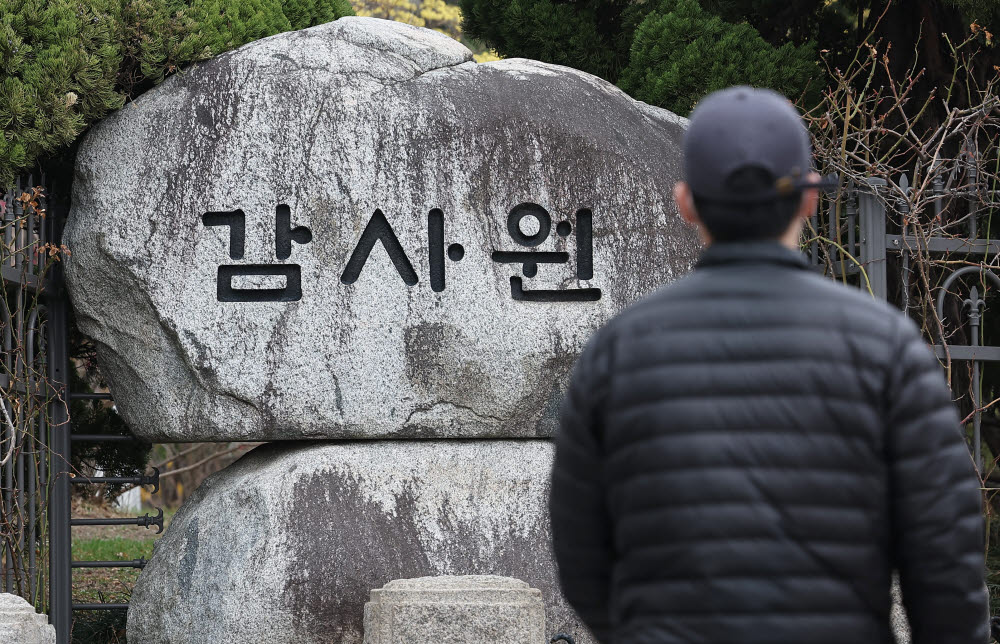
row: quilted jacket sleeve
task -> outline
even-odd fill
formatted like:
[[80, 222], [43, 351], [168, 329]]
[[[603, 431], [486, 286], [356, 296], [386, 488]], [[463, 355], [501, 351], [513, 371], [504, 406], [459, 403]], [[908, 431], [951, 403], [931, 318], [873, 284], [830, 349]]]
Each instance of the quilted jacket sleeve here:
[[606, 505], [601, 448], [603, 427], [601, 409], [606, 393], [608, 376], [606, 363], [600, 358], [609, 350], [596, 336], [578, 362], [562, 407], [552, 478], [550, 505], [554, 548], [563, 594], [599, 641], [609, 641], [611, 632], [609, 592], [612, 562], [611, 527]]
[[940, 367], [910, 320], [901, 323], [887, 393], [887, 448], [890, 471], [890, 487], [892, 514], [893, 553], [900, 577], [903, 602], [912, 628], [912, 644], [985, 644], [988, 640], [988, 600], [985, 584], [984, 544], [980, 484], [960, 429], [960, 422]]

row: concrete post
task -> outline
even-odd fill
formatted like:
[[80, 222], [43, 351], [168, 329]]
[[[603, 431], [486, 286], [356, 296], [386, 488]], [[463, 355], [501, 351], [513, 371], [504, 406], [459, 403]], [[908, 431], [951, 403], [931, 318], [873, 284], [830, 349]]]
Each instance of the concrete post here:
[[56, 640], [55, 628], [49, 624], [45, 615], [36, 613], [32, 605], [18, 595], [4, 593], [0, 595], [0, 644], [55, 644]]
[[902, 598], [898, 575], [894, 575], [891, 592], [892, 596], [891, 621], [892, 628], [895, 638], [896, 644], [910, 644], [911, 640], [911, 635], [908, 620], [902, 602]]
[[441, 576], [392, 581], [371, 593], [371, 600], [364, 608], [364, 644], [542, 644], [546, 643], [544, 607], [540, 591], [517, 579], [494, 576]]

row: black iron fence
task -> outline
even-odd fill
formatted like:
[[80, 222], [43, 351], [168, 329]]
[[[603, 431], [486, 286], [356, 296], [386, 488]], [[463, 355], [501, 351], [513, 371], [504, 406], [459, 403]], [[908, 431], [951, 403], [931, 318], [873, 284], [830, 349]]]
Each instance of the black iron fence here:
[[0, 407], [3, 430], [0, 446], [0, 547], [0, 582], [4, 592], [20, 594], [39, 609], [47, 606], [46, 593], [49, 585], [46, 512], [52, 471], [49, 461], [49, 441], [54, 430], [50, 427], [48, 408], [54, 393], [48, 385], [46, 365], [46, 310], [41, 295], [47, 261], [44, 253], [48, 237], [44, 218], [45, 196], [32, 189], [35, 177], [29, 177], [0, 198], [0, 213], [2, 217], [4, 305], [0, 313], [3, 338], [3, 365], [0, 381], [4, 394]]
[[103, 519], [72, 518], [71, 494], [73, 485], [122, 484], [158, 486], [158, 470], [150, 476], [139, 473], [132, 477], [84, 476], [72, 467], [72, 444], [82, 442], [135, 440], [126, 436], [72, 433], [68, 403], [74, 400], [111, 400], [110, 394], [70, 391], [72, 365], [68, 343], [69, 305], [64, 288], [62, 262], [68, 251], [61, 245], [62, 229], [68, 209], [67, 199], [49, 199], [45, 177], [27, 176], [0, 198], [3, 247], [1, 259], [5, 306], [0, 314], [3, 342], [3, 369], [0, 373], [2, 440], [0, 447], [0, 589], [23, 596], [40, 611], [47, 612], [57, 632], [57, 644], [69, 644], [74, 611], [127, 609], [127, 604], [74, 602], [72, 587], [73, 569], [122, 567], [141, 568], [146, 564], [142, 558], [117, 561], [73, 561], [72, 556], [72, 527], [79, 525], [131, 525], [162, 528], [164, 515]]
[[[914, 192], [908, 176], [902, 175], [894, 182], [874, 177], [862, 185], [844, 185], [839, 193], [825, 200], [825, 206], [809, 223], [807, 253], [817, 269], [868, 292], [875, 298], [889, 301], [921, 324], [953, 387], [955, 398], [971, 426], [970, 449], [980, 473], [984, 475], [982, 419], [996, 401], [984, 403], [981, 375], [985, 363], [1000, 362], [1000, 347], [985, 343], [984, 317], [988, 296], [1000, 292], [1000, 239], [990, 239], [991, 211], [982, 207], [997, 194], [975, 185], [974, 163], [967, 163], [965, 169], [969, 174], [960, 186], [951, 186], [944, 171], [935, 173], [922, 194], [922, 206], [930, 205], [932, 211], [921, 214], [931, 225], [916, 226], [911, 199]], [[916, 302], [915, 291], [932, 294], [931, 302]], [[959, 159], [954, 169], [962, 170], [963, 160]], [[1000, 450], [992, 450], [995, 460]]]

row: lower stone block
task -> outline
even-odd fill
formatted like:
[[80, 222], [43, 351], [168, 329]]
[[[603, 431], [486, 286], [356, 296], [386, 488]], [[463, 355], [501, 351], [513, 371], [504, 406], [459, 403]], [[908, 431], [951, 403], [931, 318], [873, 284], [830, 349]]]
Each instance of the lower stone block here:
[[596, 644], [560, 594], [550, 540], [548, 501], [553, 445], [546, 440], [457, 440], [278, 443], [259, 447], [236, 463], [205, 481], [177, 513], [135, 586], [128, 614], [129, 644], [362, 644], [363, 613], [371, 592], [394, 580], [447, 575], [494, 575], [519, 579], [541, 591], [549, 637], [562, 631], [575, 637], [577, 644]]
[[540, 591], [519, 580], [495, 576], [444, 576], [392, 581], [381, 589], [373, 590], [364, 612], [364, 644], [514, 644], [542, 644], [546, 641], [544, 607]]

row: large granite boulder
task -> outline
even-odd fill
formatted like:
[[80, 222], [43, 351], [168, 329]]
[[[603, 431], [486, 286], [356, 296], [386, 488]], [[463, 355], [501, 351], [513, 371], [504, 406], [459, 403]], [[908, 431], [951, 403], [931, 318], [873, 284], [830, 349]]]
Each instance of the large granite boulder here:
[[522, 59], [476, 65], [465, 46], [433, 31], [367, 18], [346, 18], [326, 25], [256, 41], [169, 79], [93, 128], [79, 150], [72, 211], [66, 231], [68, 283], [81, 329], [93, 338], [120, 411], [136, 434], [158, 441], [381, 437], [502, 437], [551, 435], [555, 407], [571, 366], [589, 335], [623, 307], [687, 270], [698, 248], [697, 240], [675, 215], [670, 191], [680, 172], [680, 146], [685, 120], [633, 100], [607, 82], [574, 70]]
[[445, 575], [496, 575], [517, 578], [542, 591], [548, 635], [563, 631], [575, 636], [578, 644], [595, 644], [560, 594], [551, 550], [547, 506], [553, 444], [546, 440], [492, 440], [484, 441], [388, 441], [275, 444], [261, 447], [203, 483], [175, 516], [134, 588], [128, 613], [129, 644], [161, 644], [235, 642], [242, 644], [361, 644], [364, 607], [371, 591], [395, 579]]

